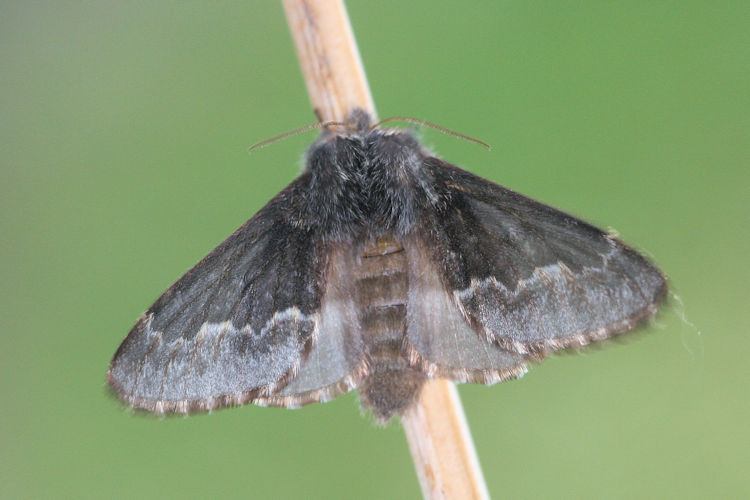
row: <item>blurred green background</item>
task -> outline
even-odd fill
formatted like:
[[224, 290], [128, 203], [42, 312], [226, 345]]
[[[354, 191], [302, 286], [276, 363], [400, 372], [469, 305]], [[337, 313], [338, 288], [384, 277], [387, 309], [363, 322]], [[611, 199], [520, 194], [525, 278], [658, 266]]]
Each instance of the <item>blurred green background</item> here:
[[[262, 206], [299, 172], [301, 156], [315, 133], [298, 136], [248, 156], [249, 144], [314, 121], [281, 6], [278, 2], [13, 2], [0, 5], [0, 498], [418, 498], [419, 489], [399, 423], [381, 429], [360, 414], [355, 393], [296, 411], [248, 407], [202, 416], [161, 420], [133, 416], [106, 394], [105, 373], [110, 357], [138, 316], [172, 282]], [[680, 298], [646, 334], [603, 350], [549, 359], [521, 380], [490, 387], [462, 386], [460, 390], [490, 490], [496, 498], [747, 498], [750, 457], [750, 275], [748, 271], [750, 188], [750, 3], [739, 1], [569, 2], [452, 2], [350, 1], [348, 7], [380, 116], [405, 115], [423, 118], [492, 143], [491, 152], [429, 130], [423, 137], [443, 157], [476, 173], [617, 231], [660, 264]]]

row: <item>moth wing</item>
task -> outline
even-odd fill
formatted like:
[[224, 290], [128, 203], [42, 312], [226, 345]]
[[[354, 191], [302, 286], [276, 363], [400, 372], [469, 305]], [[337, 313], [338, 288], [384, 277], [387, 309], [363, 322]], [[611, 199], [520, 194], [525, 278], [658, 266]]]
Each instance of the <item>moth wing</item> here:
[[656, 267], [635, 251], [608, 234], [576, 218], [469, 173], [435, 158], [427, 158], [424, 165], [434, 180], [435, 195], [440, 201], [438, 212], [426, 213], [422, 237], [427, 242], [430, 253], [458, 307], [475, 328], [501, 348], [521, 353], [537, 353], [585, 344], [628, 330], [655, 312], [668, 291], [665, 279]]
[[361, 336], [351, 272], [356, 265], [352, 248], [347, 245], [337, 245], [329, 249], [328, 268], [325, 278], [326, 288], [320, 308], [319, 321], [311, 347], [304, 358], [297, 372], [287, 385], [274, 394], [256, 399], [254, 403], [271, 406], [297, 407], [310, 403], [328, 401], [338, 395], [354, 389], [366, 374], [365, 349]]
[[[328, 257], [325, 246], [315, 233], [291, 222], [300, 196], [308, 187], [308, 179], [303, 175], [290, 185], [253, 217], [168, 289], [138, 321], [115, 354], [108, 372], [108, 383], [122, 399], [137, 408], [159, 413], [209, 410], [224, 406], [242, 404], [277, 393], [284, 388], [300, 369], [306, 353], [312, 352], [312, 339], [318, 335], [325, 312], [321, 311]], [[324, 383], [339, 374], [319, 373], [319, 381]]]
[[418, 238], [411, 238], [403, 242], [409, 264], [409, 293], [407, 313], [407, 327], [405, 341], [408, 356], [412, 365], [420, 367], [428, 376], [446, 378], [459, 382], [483, 383], [488, 384], [519, 377], [526, 373], [526, 357], [516, 352], [504, 350], [493, 344], [482, 334], [474, 330], [463, 315], [442, 281], [437, 267], [430, 258], [426, 242]]

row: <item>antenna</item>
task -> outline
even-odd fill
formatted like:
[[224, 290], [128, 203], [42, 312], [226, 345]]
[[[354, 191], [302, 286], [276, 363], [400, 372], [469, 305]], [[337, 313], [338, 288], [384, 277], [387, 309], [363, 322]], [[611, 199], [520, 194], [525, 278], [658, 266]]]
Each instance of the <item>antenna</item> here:
[[382, 120], [371, 127], [371, 129], [375, 129], [386, 123], [394, 121], [400, 121], [415, 124], [426, 126], [434, 129], [446, 134], [472, 142], [481, 146], [491, 151], [491, 146], [488, 144], [478, 139], [474, 138], [426, 121], [411, 117], [395, 116]]
[[264, 140], [252, 145], [248, 149], [248, 154], [283, 139], [314, 129], [323, 128], [334, 125], [339, 126], [345, 125], [345, 123], [337, 121], [327, 121], [325, 122], [320, 122], [289, 131], [269, 139]]

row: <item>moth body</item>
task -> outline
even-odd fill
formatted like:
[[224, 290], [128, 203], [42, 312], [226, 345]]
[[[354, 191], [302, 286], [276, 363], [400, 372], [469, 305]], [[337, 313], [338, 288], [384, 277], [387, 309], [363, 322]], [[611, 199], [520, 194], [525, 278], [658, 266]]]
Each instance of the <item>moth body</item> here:
[[394, 239], [386, 236], [368, 241], [359, 257], [356, 272], [355, 290], [359, 324], [369, 366], [369, 373], [359, 388], [363, 405], [372, 409], [380, 419], [388, 419], [394, 414], [399, 414], [415, 400], [424, 381], [425, 375], [410, 364], [405, 347], [407, 324], [408, 295], [409, 283], [407, 258], [403, 247]]

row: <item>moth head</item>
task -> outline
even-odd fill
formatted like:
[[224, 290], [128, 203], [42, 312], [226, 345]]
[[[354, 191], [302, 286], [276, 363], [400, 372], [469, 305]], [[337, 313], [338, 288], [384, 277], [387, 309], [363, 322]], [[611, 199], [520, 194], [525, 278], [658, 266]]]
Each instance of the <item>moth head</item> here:
[[368, 112], [360, 108], [353, 108], [344, 121], [344, 128], [348, 131], [356, 135], [365, 136], [372, 128], [372, 118]]
[[312, 173], [314, 179], [324, 185], [334, 183], [328, 188], [334, 188], [342, 182], [352, 182], [361, 176], [365, 162], [365, 138], [370, 130], [371, 118], [366, 111], [356, 108], [347, 116], [345, 122], [326, 122], [322, 124], [322, 132], [318, 138], [308, 150], [306, 160], [306, 170]]
[[320, 145], [341, 138], [354, 138], [362, 140], [373, 128], [371, 115], [368, 112], [360, 108], [353, 108], [347, 116], [344, 121], [333, 121], [319, 122], [316, 126], [321, 128], [322, 132], [314, 144]]
[[391, 128], [376, 128], [371, 131], [366, 138], [367, 154], [371, 167], [376, 171], [385, 170], [404, 173], [417, 170], [420, 166], [425, 152], [416, 137], [410, 131]]

